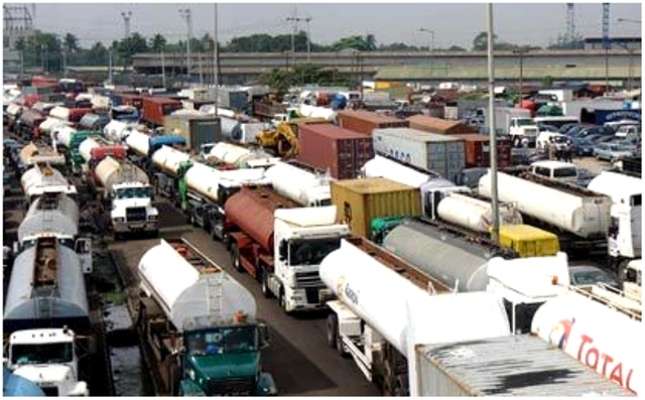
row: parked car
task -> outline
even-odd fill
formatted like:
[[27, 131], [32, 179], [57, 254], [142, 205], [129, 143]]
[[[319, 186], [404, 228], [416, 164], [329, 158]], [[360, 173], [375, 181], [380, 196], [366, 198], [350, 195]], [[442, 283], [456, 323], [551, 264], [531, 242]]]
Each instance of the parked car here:
[[572, 136], [576, 134], [580, 130], [588, 128], [595, 127], [595, 125], [589, 124], [580, 123], [576, 124], [572, 124], [567, 129], [563, 131], [561, 130], [560, 132], [568, 136]]
[[539, 161], [531, 163], [529, 170], [531, 174], [556, 181], [572, 183], [575, 184], [577, 181], [578, 173], [575, 164], [558, 161], [549, 160], [547, 161]]
[[615, 132], [615, 136], [624, 138], [628, 136], [629, 135], [636, 135], [640, 136], [641, 134], [641, 125], [637, 124], [626, 124], [618, 127]]
[[576, 156], [593, 156], [594, 143], [588, 138], [581, 138], [573, 137], [575, 138], [570, 138], [572, 143], [572, 150]]
[[537, 124], [539, 133], [540, 132], [559, 132], [559, 130], [556, 126], [543, 122], [538, 122]]
[[574, 136], [585, 137], [591, 135], [600, 135], [613, 136], [614, 132], [610, 127], [592, 126], [594, 127], [589, 127], [581, 129], [574, 133]]
[[608, 127], [616, 131], [621, 127], [623, 126], [638, 125], [639, 123], [638, 121], [627, 119], [623, 119], [618, 121], [606, 122], [603, 126]]
[[577, 266], [570, 266], [569, 269], [570, 281], [573, 286], [586, 286], [595, 285], [599, 283], [608, 285], [617, 288], [621, 288], [615, 276], [604, 270], [594, 266], [588, 265], [579, 265]]
[[622, 159], [622, 158], [632, 156], [636, 150], [636, 146], [624, 144], [625, 143], [599, 143], [594, 148], [594, 155], [597, 159], [602, 160], [606, 160], [612, 162]]

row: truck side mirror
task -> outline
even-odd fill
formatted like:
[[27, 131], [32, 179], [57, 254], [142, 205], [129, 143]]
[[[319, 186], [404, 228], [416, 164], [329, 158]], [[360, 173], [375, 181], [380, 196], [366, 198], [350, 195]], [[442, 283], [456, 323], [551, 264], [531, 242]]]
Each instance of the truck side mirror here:
[[282, 240], [279, 245], [279, 257], [280, 261], [283, 261], [287, 259], [288, 247], [288, 243], [286, 240]]
[[262, 323], [258, 323], [257, 327], [259, 336], [259, 340], [260, 348], [263, 349], [269, 346], [269, 342], [270, 342], [268, 326], [266, 324]]

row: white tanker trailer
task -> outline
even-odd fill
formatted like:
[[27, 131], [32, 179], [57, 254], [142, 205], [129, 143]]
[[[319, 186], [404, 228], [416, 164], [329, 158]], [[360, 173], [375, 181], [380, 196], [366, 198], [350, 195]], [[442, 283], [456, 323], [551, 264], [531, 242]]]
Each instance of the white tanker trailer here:
[[21, 185], [27, 201], [29, 205], [38, 197], [46, 193], [64, 193], [74, 198], [77, 193], [76, 187], [70, 184], [60, 171], [47, 165], [42, 165], [38, 164], [24, 173], [21, 177]]
[[283, 162], [279, 162], [267, 169], [266, 174], [276, 192], [292, 200], [305, 207], [320, 206], [331, 205], [331, 197], [329, 181], [329, 177], [311, 172], [290, 164]]
[[280, 159], [278, 158], [272, 157], [265, 153], [257, 150], [252, 150], [239, 146], [223, 142], [219, 142], [212, 147], [206, 158], [209, 161], [233, 165], [239, 168], [244, 168], [251, 167], [272, 165]]
[[179, 181], [185, 172], [187, 162], [190, 161], [190, 156], [188, 153], [181, 151], [169, 146], [163, 146], [152, 154], [152, 163], [149, 173], [150, 177], [154, 184], [156, 190], [171, 199], [174, 199], [179, 205], [179, 199], [177, 194]]
[[353, 238], [348, 240], [342, 240], [340, 248], [330, 253], [320, 264], [320, 276], [327, 287], [333, 290], [338, 299], [326, 302], [332, 311], [327, 320], [327, 336], [329, 345], [336, 348], [341, 354], [349, 353], [369, 381], [374, 382], [386, 395], [408, 395], [408, 381], [414, 375], [415, 367], [414, 346], [421, 343], [446, 343], [457, 340], [477, 340], [510, 335], [509, 322], [500, 298], [485, 292], [452, 294], [449, 288], [395, 255], [362, 238]]
[[41, 164], [46, 163], [52, 165], [65, 165], [66, 163], [65, 157], [54, 149], [41, 145], [37, 145], [31, 142], [22, 148], [19, 153], [19, 158], [21, 163], [21, 167], [29, 167], [36, 164], [41, 163]]
[[137, 326], [143, 350], [147, 355], [158, 396], [173, 395], [197, 396], [250, 395], [275, 395], [277, 390], [270, 374], [262, 371], [259, 352], [268, 345], [267, 327], [256, 320], [256, 304], [252, 295], [221, 268], [183, 239], [168, 241], [163, 240], [144, 254], [138, 265], [138, 274], [141, 283], [139, 297], [130, 300], [129, 307]]
[[18, 243], [22, 244], [27, 240], [43, 233], [51, 234], [69, 239], [73, 239], [77, 237], [78, 233], [79, 217], [79, 210], [75, 201], [66, 195], [61, 193], [47, 194], [36, 199], [30, 206], [24, 218], [18, 228]]

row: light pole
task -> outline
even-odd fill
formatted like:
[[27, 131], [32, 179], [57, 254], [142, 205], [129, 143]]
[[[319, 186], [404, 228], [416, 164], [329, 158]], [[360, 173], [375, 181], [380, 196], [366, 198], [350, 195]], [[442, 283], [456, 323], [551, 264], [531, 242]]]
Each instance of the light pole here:
[[498, 191], [497, 184], [497, 157], [496, 138], [495, 115], [495, 103], [494, 90], [495, 86], [494, 55], [493, 6], [491, 3], [486, 4], [487, 18], [487, 32], [488, 30], [487, 42], [489, 86], [489, 127], [490, 149], [490, 155], [491, 195], [491, 203], [493, 224], [491, 233], [492, 239], [495, 243], [498, 243], [499, 237]]
[[524, 48], [521, 48], [513, 50], [513, 54], [515, 54], [519, 55], [519, 66], [520, 70], [519, 79], [519, 88], [520, 106], [523, 99], [523, 62], [524, 54], [528, 53], [528, 50]]
[[[628, 91], [631, 91], [633, 87], [633, 60], [634, 50], [625, 44], [622, 44], [617, 42], [615, 43], [627, 50], [629, 55], [628, 78]], [[630, 23], [641, 24], [641, 20], [622, 18], [618, 18], [616, 22], [626, 23]]]
[[129, 53], [129, 41], [127, 40], [130, 36], [130, 27], [132, 15], [132, 11], [120, 12], [124, 22], [124, 41], [127, 47], [126, 50], [127, 55], [123, 58], [123, 71], [125, 75], [125, 73], [127, 66], [127, 56]]
[[434, 30], [427, 29], [422, 27], [423, 28], [419, 28], [419, 32], [422, 32], [430, 34], [431, 40], [429, 45], [429, 49], [430, 57], [429, 65], [432, 66], [432, 60], [434, 49], [434, 40], [435, 34]]
[[192, 25], [191, 10], [187, 8], [188, 9], [179, 9], [180, 16], [185, 19], [187, 26], [187, 44], [186, 48], [187, 54], [186, 62], [187, 74], [189, 82], [190, 82], [192, 66], [191, 59], [191, 43], [192, 33]]

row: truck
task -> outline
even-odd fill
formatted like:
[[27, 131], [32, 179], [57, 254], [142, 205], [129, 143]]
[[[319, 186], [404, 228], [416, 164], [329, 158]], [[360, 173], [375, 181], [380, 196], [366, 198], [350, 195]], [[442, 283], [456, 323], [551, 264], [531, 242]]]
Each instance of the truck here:
[[180, 101], [166, 97], [156, 96], [144, 96], [142, 102], [142, 121], [147, 125], [152, 128], [164, 125], [164, 117], [183, 107]]
[[199, 150], [202, 144], [216, 142], [221, 140], [221, 128], [219, 118], [209, 116], [203, 117], [199, 117], [188, 115], [174, 115], [169, 115], [164, 118], [164, 132], [169, 135], [171, 134], [183, 137], [185, 140], [187, 150]]
[[[606, 237], [610, 223], [610, 216], [611, 198], [595, 193], [587, 189], [562, 182], [555, 181], [528, 173], [522, 172], [517, 176], [502, 172], [497, 172], [499, 200], [503, 202], [514, 202], [526, 222], [539, 228], [543, 228], [559, 235], [561, 247], [572, 257], [584, 253], [606, 251], [607, 241]], [[478, 193], [485, 197], [490, 198], [491, 192], [490, 184], [491, 180], [490, 172], [479, 179]]]
[[80, 144], [90, 137], [100, 136], [100, 132], [92, 131], [79, 131], [70, 127], [64, 127], [62, 128], [52, 130], [52, 143], [56, 142], [56, 145], [61, 152], [65, 154], [68, 165], [76, 173], [80, 172], [86, 161], [80, 153]]
[[64, 155], [60, 154], [56, 149], [40, 144], [36, 145], [34, 142], [30, 142], [19, 151], [19, 170], [24, 170], [36, 164], [46, 164], [60, 166], [65, 166], [66, 162]]
[[33, 167], [21, 175], [21, 185], [27, 204], [30, 204], [39, 197], [46, 193], [64, 193], [74, 198], [77, 194], [76, 187], [67, 180], [60, 171], [46, 164], [38, 164]]
[[326, 206], [331, 204], [330, 180], [329, 176], [312, 172], [291, 164], [280, 161], [267, 169], [266, 174], [273, 188], [277, 193], [294, 201], [301, 206], [305, 207]]
[[321, 263], [320, 274], [325, 285], [334, 292], [336, 299], [329, 298], [326, 303], [331, 310], [326, 323], [327, 344], [343, 356], [350, 355], [367, 380], [373, 383], [386, 395], [409, 395], [409, 374], [416, 370], [412, 354], [415, 344], [428, 342], [440, 343], [452, 340], [476, 340], [510, 335], [509, 321], [499, 298], [489, 293], [481, 292], [454, 294], [451, 288], [427, 274], [402, 258], [362, 237], [354, 236], [342, 240], [339, 248], [328, 255]]
[[324, 296], [329, 293], [320, 279], [318, 267], [324, 257], [339, 246], [340, 239], [350, 233], [347, 225], [336, 223], [336, 206], [298, 208], [298, 204], [284, 197], [267, 187], [257, 187], [244, 187], [226, 201], [224, 206], [226, 218], [225, 226], [233, 267], [240, 272], [247, 272], [261, 284], [262, 292], [266, 297], [276, 296], [281, 307], [286, 313], [324, 308]]
[[148, 168], [151, 156], [159, 149], [163, 146], [167, 146], [181, 148], [183, 149], [186, 144], [186, 139], [178, 135], [150, 135], [142, 132], [136, 129], [131, 129], [125, 138], [125, 142], [129, 148], [130, 158], [134, 163], [143, 168]]
[[183, 172], [178, 184], [178, 189], [181, 202], [181, 207], [187, 215], [191, 224], [202, 227], [215, 239], [224, 240], [224, 224], [225, 218], [224, 205], [228, 198], [246, 185], [265, 185], [269, 184], [264, 168], [249, 168], [222, 170], [194, 161], [185, 161], [180, 168]]
[[16, 135], [25, 140], [30, 140], [34, 139], [38, 137], [38, 127], [46, 118], [43, 114], [33, 109], [24, 109], [17, 121], [15, 125], [15, 131]]
[[261, 151], [254, 150], [224, 142], [218, 142], [211, 147], [208, 153], [204, 157], [208, 163], [223, 164], [240, 168], [247, 168], [257, 166], [266, 166], [271, 165], [279, 160], [279, 158], [273, 157]]
[[128, 308], [135, 321], [146, 364], [152, 375], [156, 396], [191, 396], [256, 395], [264, 396], [277, 394], [277, 389], [270, 374], [262, 370], [261, 353], [268, 345], [268, 331], [266, 325], [256, 319], [256, 303], [251, 293], [229, 275], [219, 266], [184, 239], [162, 240], [143, 255], [137, 267], [140, 284], [138, 290], [130, 292], [128, 296]]
[[624, 270], [627, 264], [633, 260], [641, 258], [642, 224], [642, 192], [643, 182], [641, 178], [615, 172], [604, 171], [590, 181], [587, 188], [593, 192], [607, 196], [611, 198], [610, 215], [610, 221], [607, 238], [607, 247], [611, 266], [619, 276], [624, 275]]
[[[537, 136], [539, 129], [531, 117], [531, 113], [528, 109], [513, 107], [501, 107], [497, 106], [494, 108], [496, 133], [504, 135], [510, 134], [513, 139], [514, 146], [520, 143], [514, 139], [528, 138]], [[488, 107], [478, 109], [478, 113], [484, 115], [484, 126], [489, 126], [490, 122], [490, 113]]]
[[148, 168], [149, 174], [152, 178], [156, 192], [164, 195], [170, 199], [174, 199], [177, 205], [179, 204], [178, 187], [179, 181], [185, 172], [187, 166], [186, 162], [190, 160], [190, 155], [186, 153], [169, 146], [164, 145], [152, 154], [151, 163], [150, 167]]
[[153, 189], [149, 181], [148, 175], [141, 169], [127, 160], [107, 156], [93, 166], [90, 173], [90, 181], [98, 192], [102, 200], [110, 204], [110, 219], [115, 238], [119, 239], [122, 235], [129, 233], [147, 233], [157, 236], [159, 228], [159, 211], [152, 203]]
[[90, 136], [79, 144], [78, 151], [84, 162], [82, 165], [83, 172], [89, 172], [92, 167], [106, 157], [110, 156], [119, 159], [124, 159], [126, 155], [126, 147], [121, 144], [116, 144], [111, 142], [100, 136]]

